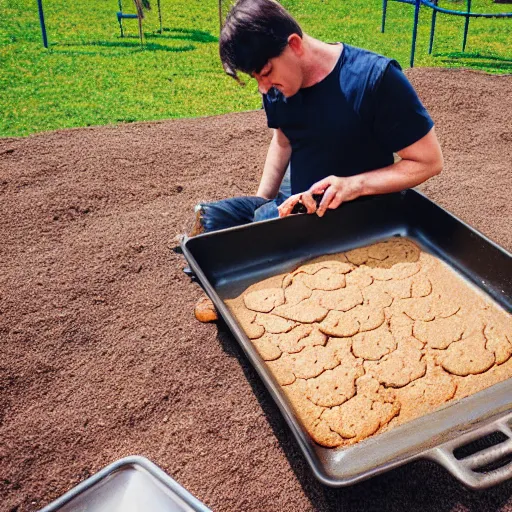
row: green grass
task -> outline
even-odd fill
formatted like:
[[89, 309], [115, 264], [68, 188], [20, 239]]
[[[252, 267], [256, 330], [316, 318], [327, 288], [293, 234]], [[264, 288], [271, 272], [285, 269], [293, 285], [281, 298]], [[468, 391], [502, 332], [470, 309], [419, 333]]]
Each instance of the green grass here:
[[[224, 74], [218, 58], [218, 12], [215, 0], [162, 0], [164, 32], [159, 34], [156, 0], [144, 23], [146, 43], [142, 50], [138, 43], [136, 20], [124, 20], [127, 37], [120, 38], [116, 16], [117, 4], [116, 0], [89, 0], [85, 2], [71, 2], [64, 0], [44, 0], [50, 49], [46, 50], [42, 47], [36, 0], [0, 0], [0, 136], [22, 136], [37, 132], [62, 128], [171, 118], [204, 116], [258, 108], [261, 104], [255, 82], [250, 80], [243, 89]], [[283, 5], [289, 9], [309, 34], [327, 41], [342, 41], [376, 51], [397, 59], [405, 69], [409, 64], [413, 6], [389, 2], [386, 34], [380, 34], [381, 4], [378, 0], [284, 0]], [[427, 55], [430, 20], [430, 10], [423, 8], [418, 38], [416, 66], [468, 67], [494, 73], [512, 73], [512, 19], [475, 19], [471, 21], [466, 53], [460, 53], [464, 19], [438, 15], [434, 55]], [[474, 0], [474, 10], [497, 12], [512, 10], [512, 6], [495, 4], [490, 0]], [[441, 6], [463, 9], [465, 2], [441, 0]], [[125, 12], [135, 12], [130, 1], [125, 0]]]

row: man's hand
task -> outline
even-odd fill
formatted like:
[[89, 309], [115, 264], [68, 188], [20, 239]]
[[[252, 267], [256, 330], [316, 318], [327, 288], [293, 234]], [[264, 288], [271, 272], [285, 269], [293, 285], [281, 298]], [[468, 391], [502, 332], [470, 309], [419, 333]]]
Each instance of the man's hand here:
[[[293, 207], [300, 201], [306, 208], [309, 214], [316, 212], [318, 216], [322, 217], [325, 213], [327, 209], [337, 209], [343, 202], [352, 200], [359, 197], [361, 188], [359, 184], [358, 176], [344, 177], [329, 176], [313, 185], [309, 190], [301, 194], [294, 195], [289, 198], [278, 208], [280, 217], [284, 217], [292, 213]], [[313, 195], [323, 195], [322, 199], [318, 207]]]
[[317, 210], [317, 205], [311, 194], [308, 192], [297, 194], [291, 196], [278, 207], [279, 215], [281, 217], [285, 217], [293, 213], [294, 206], [299, 203], [303, 204], [309, 214], [313, 213]]

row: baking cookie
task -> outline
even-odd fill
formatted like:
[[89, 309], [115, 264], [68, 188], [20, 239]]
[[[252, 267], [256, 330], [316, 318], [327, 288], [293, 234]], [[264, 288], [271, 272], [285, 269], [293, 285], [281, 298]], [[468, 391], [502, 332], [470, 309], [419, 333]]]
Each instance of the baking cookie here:
[[[312, 345], [311, 340], [311, 335], [319, 331], [312, 326], [308, 325], [299, 325], [286, 333], [274, 334], [273, 338], [282, 352], [293, 353], [299, 352], [304, 349], [308, 345]], [[316, 335], [316, 345], [325, 345], [327, 337], [319, 332], [320, 336]]]
[[276, 315], [270, 314], [265, 314], [257, 313], [255, 319], [255, 323], [262, 326], [268, 333], [278, 334], [290, 331], [296, 324], [293, 322]]
[[265, 332], [265, 330], [262, 326], [255, 323], [256, 313], [255, 313], [244, 308], [238, 310], [237, 319], [241, 327], [250, 339], [256, 339], [262, 336]]
[[[357, 442], [375, 433], [400, 412], [400, 404], [393, 399], [393, 394], [381, 390], [377, 381], [370, 376], [366, 375], [357, 379], [357, 394], [341, 405], [327, 409], [322, 413], [321, 418], [327, 422], [330, 429], [339, 434], [342, 438]], [[365, 385], [365, 380], [369, 381], [369, 385]]]
[[424, 376], [426, 372], [426, 364], [422, 351], [404, 343], [401, 343], [395, 351], [385, 356], [379, 361], [366, 361], [364, 364], [365, 370], [372, 375], [382, 384], [387, 387], [398, 388], [403, 387]]
[[257, 339], [252, 340], [254, 345], [262, 359], [266, 361], [275, 360], [281, 356], [282, 352], [273, 336], [268, 334], [264, 334], [263, 336]]
[[303, 281], [299, 279], [290, 281], [289, 285], [284, 289], [285, 301], [287, 305], [294, 305], [299, 303], [308, 298], [312, 295], [313, 291], [305, 285]]
[[430, 280], [423, 274], [419, 274], [413, 278], [411, 286], [411, 296], [415, 298], [424, 297], [429, 296], [432, 292], [432, 285]]
[[396, 390], [396, 395], [398, 400], [401, 404], [401, 409], [399, 419], [399, 425], [432, 411], [452, 399], [456, 393], [457, 387], [454, 377], [445, 372], [441, 367], [430, 364], [424, 377], [414, 381], [406, 386]]
[[346, 256], [349, 262], [357, 266], [361, 266], [367, 262], [369, 258], [368, 251], [369, 249], [366, 245], [365, 247], [357, 248], [349, 251], [345, 253]]
[[317, 406], [306, 397], [307, 391], [307, 385], [305, 380], [301, 379], [297, 379], [293, 384], [283, 387], [283, 389], [289, 400], [299, 420], [304, 426], [315, 442], [323, 446], [330, 447], [335, 447], [339, 446], [343, 443], [343, 439], [336, 433], [331, 430], [326, 422], [320, 418], [321, 415], [325, 408]]
[[326, 334], [336, 337], [344, 337], [351, 336], [361, 331], [367, 331], [375, 329], [384, 323], [385, 319], [383, 310], [376, 310], [368, 306], [362, 305], [354, 308], [346, 312], [330, 311], [326, 317], [319, 325], [320, 330]]
[[283, 352], [281, 356], [275, 360], [265, 362], [270, 370], [270, 371], [277, 381], [281, 386], [286, 386], [294, 383], [296, 379], [295, 375], [292, 370], [293, 364], [292, 356], [290, 354]]
[[325, 346], [327, 342], [327, 336], [319, 330], [318, 326], [314, 326], [310, 334], [302, 339], [300, 343], [303, 343], [305, 347], [310, 346]]
[[376, 280], [382, 281], [397, 280], [401, 280], [410, 277], [419, 272], [421, 267], [418, 262], [399, 262], [388, 268], [372, 267], [369, 274]]
[[463, 398], [478, 392], [490, 386], [511, 378], [512, 374], [512, 357], [507, 361], [499, 365], [495, 365], [483, 374], [469, 375], [465, 377], [454, 377], [457, 381], [457, 386], [456, 399]]
[[426, 344], [431, 348], [436, 349], [446, 349], [452, 343], [461, 339], [464, 332], [464, 325], [462, 319], [457, 316], [451, 316], [447, 318], [437, 318], [429, 322], [419, 320], [414, 323], [413, 330], [414, 337]]
[[378, 360], [387, 354], [393, 351], [397, 348], [397, 344], [386, 324], [384, 324], [376, 329], [360, 333], [352, 337], [352, 350], [355, 356], [368, 360]]
[[373, 282], [373, 277], [371, 276], [367, 267], [359, 267], [351, 272], [345, 276], [346, 286], [354, 286], [360, 289], [370, 286]]
[[304, 273], [308, 274], [313, 275], [321, 270], [326, 269], [330, 269], [332, 272], [340, 274], [345, 274], [351, 271], [354, 268], [350, 264], [339, 261], [331, 260], [323, 260], [321, 257], [309, 263], [304, 264], [298, 267], [295, 271], [291, 273], [291, 277], [299, 273]]
[[461, 308], [460, 304], [454, 299], [450, 297], [445, 295], [437, 294], [438, 295], [430, 299], [432, 304], [431, 309], [433, 313], [436, 318], [447, 318], [457, 314]]
[[357, 320], [359, 324], [359, 331], [368, 331], [376, 329], [382, 325], [385, 321], [384, 309], [376, 309], [366, 305], [361, 305], [351, 310], [346, 314], [352, 314]]
[[432, 311], [432, 301], [428, 298], [413, 298], [409, 299], [402, 299], [397, 305], [397, 309], [400, 308], [400, 311], [404, 313], [413, 320], [421, 320], [426, 322], [431, 321], [435, 318], [435, 314]]
[[326, 447], [346, 446], [430, 412], [449, 401], [467, 396], [512, 376], [512, 316], [502, 310], [490, 299], [471, 288], [443, 262], [406, 239], [398, 238], [350, 251], [346, 254], [329, 255], [312, 260], [286, 275], [282, 274], [253, 285], [242, 295], [226, 302], [288, 397], [298, 417], [313, 440]]
[[512, 355], [512, 330], [508, 337], [505, 330], [505, 325], [501, 325], [495, 323], [486, 325], [483, 332], [486, 340], [485, 349], [494, 353], [496, 364], [501, 365], [510, 359]]
[[286, 304], [275, 308], [272, 314], [294, 321], [302, 323], [312, 323], [321, 321], [327, 316], [328, 310], [319, 305], [315, 300], [307, 299], [299, 303], [291, 306]]
[[334, 291], [326, 292], [315, 291], [312, 297], [323, 307], [329, 310], [347, 311], [358, 305], [363, 304], [363, 296], [359, 288], [354, 286], [348, 286], [348, 287]]
[[356, 391], [355, 384], [356, 379], [364, 374], [361, 364], [354, 362], [345, 362], [331, 370], [327, 370], [315, 378], [307, 379], [308, 388], [306, 396], [314, 403], [320, 406], [329, 407], [340, 405], [354, 396]]
[[345, 275], [333, 272], [333, 270], [329, 268], [324, 268], [312, 275], [305, 273], [297, 276], [307, 287], [313, 290], [323, 290], [327, 291], [334, 290], [345, 287]]
[[420, 254], [420, 250], [418, 246], [409, 240], [401, 238], [397, 238], [395, 239], [377, 243], [368, 247], [368, 258], [388, 263], [390, 267], [397, 263], [401, 263], [414, 262], [418, 261]]
[[365, 304], [371, 308], [376, 309], [382, 309], [391, 306], [394, 298], [381, 287], [372, 285], [370, 287], [364, 288], [362, 292], [364, 299]]
[[394, 299], [410, 298], [411, 296], [412, 279], [408, 278], [408, 279], [399, 280], [381, 281], [376, 281], [372, 284], [371, 288], [377, 290], [381, 290], [390, 296]]
[[444, 369], [450, 373], [455, 375], [466, 376], [470, 374], [479, 374], [484, 372], [491, 368], [495, 362], [495, 357], [493, 352], [486, 350], [486, 340], [483, 333], [477, 333], [469, 337], [453, 343], [444, 351], [440, 352], [438, 356], [438, 360]]
[[351, 336], [359, 332], [360, 325], [356, 317], [348, 312], [330, 311], [324, 320], [319, 325], [319, 329], [324, 333], [330, 336], [339, 337], [346, 337]]
[[269, 288], [252, 292], [244, 295], [244, 302], [246, 307], [250, 310], [258, 312], [267, 313], [276, 307], [284, 303], [285, 299], [283, 288]]
[[336, 348], [331, 346], [327, 342], [326, 346], [317, 345], [305, 347], [301, 352], [291, 355], [292, 365], [292, 371], [297, 378], [308, 379], [316, 377], [326, 370], [336, 368], [340, 363], [337, 357]]

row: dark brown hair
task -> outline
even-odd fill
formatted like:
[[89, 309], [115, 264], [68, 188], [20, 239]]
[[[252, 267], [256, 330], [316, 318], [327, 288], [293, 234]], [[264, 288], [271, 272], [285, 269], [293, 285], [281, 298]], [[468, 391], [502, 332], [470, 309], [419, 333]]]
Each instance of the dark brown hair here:
[[293, 18], [276, 0], [238, 0], [229, 13], [220, 34], [219, 53], [224, 68], [227, 74], [238, 80], [237, 70], [250, 74], [259, 72], [269, 60], [278, 56], [283, 52], [288, 43], [288, 37], [294, 33], [302, 37], [303, 33], [299, 25]]

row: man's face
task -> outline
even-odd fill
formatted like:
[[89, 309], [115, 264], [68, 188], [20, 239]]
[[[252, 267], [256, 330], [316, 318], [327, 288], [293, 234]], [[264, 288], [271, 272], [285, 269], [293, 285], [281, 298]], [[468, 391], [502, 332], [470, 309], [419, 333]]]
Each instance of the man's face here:
[[251, 74], [257, 81], [260, 94], [266, 94], [270, 88], [274, 87], [282, 93], [285, 97], [290, 97], [296, 94], [302, 86], [303, 76], [302, 71], [298, 57], [289, 45], [285, 49], [279, 56], [269, 60], [259, 72]]

